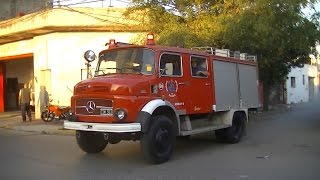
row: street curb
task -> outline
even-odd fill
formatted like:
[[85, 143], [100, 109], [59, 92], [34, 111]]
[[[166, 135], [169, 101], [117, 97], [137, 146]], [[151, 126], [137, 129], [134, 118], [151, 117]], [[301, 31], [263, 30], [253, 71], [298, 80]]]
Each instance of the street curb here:
[[25, 132], [34, 132], [42, 134], [53, 135], [59, 135], [70, 136], [74, 136], [75, 134], [75, 130], [70, 130], [62, 128], [64, 127], [58, 128], [59, 129], [54, 128], [47, 130], [49, 129], [42, 129], [38, 127], [37, 126], [37, 125], [22, 126], [16, 125], [18, 126], [12, 125], [8, 125], [1, 127], [1, 128], [18, 131]]

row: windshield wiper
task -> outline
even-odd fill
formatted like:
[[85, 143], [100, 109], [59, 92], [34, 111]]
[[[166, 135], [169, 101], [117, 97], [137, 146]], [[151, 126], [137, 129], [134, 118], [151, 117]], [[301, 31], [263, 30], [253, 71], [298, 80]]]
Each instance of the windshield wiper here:
[[104, 70], [96, 70], [95, 73], [96, 74], [100, 72], [104, 73], [102, 74], [105, 75], [105, 74]]
[[[104, 69], [105, 70], [110, 69], [120, 70], [120, 71], [123, 69], [119, 68], [104, 68], [102, 69], [96, 70], [95, 73], [96, 74], [100, 72], [104, 73], [102, 74], [103, 75], [99, 74], [95, 76], [100, 76], [110, 74], [112, 73], [105, 73]], [[116, 71], [115, 73], [117, 73]]]

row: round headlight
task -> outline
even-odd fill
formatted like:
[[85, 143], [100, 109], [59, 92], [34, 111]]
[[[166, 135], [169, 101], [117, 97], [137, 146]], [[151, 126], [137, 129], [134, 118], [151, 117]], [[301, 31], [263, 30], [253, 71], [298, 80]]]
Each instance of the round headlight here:
[[127, 112], [123, 109], [118, 109], [114, 112], [116, 113], [114, 114], [117, 119], [120, 120], [124, 120], [126, 118], [127, 114]]
[[84, 54], [84, 57], [86, 61], [91, 62], [95, 60], [96, 58], [96, 57], [95, 53], [91, 50], [87, 50]]

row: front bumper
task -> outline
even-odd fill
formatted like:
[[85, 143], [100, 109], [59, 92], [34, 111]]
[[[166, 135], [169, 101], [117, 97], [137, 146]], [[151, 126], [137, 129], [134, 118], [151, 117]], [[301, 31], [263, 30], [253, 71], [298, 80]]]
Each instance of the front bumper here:
[[128, 132], [140, 132], [141, 130], [141, 124], [139, 123], [124, 123], [120, 124], [102, 123], [94, 123], [80, 122], [64, 121], [64, 128], [66, 129], [77, 130], [86, 131], [105, 132], [123, 133]]

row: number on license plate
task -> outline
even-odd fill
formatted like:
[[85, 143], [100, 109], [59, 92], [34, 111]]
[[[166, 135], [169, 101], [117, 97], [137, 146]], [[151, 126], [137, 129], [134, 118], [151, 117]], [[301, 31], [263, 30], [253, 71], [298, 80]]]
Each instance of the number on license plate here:
[[112, 115], [112, 109], [101, 109], [101, 115]]

